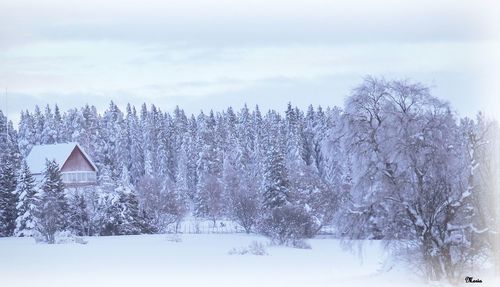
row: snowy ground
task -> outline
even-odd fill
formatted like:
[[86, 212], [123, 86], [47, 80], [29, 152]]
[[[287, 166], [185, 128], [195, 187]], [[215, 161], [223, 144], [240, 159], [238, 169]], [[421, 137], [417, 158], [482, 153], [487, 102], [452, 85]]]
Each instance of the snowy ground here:
[[[338, 241], [333, 239], [313, 239], [308, 241], [313, 249], [298, 249], [287, 247], [265, 246], [269, 255], [263, 256], [249, 255], [229, 255], [228, 251], [233, 248], [245, 247], [253, 241], [268, 243], [267, 239], [256, 235], [236, 234], [185, 234], [180, 236], [181, 242], [175, 242], [172, 235], [154, 235], [95, 237], [87, 238], [89, 244], [83, 245], [74, 243], [49, 245], [36, 243], [30, 238], [0, 238], [0, 286], [7, 286], [186, 286], [421, 286], [426, 284], [415, 276], [389, 263], [378, 242], [367, 243], [362, 258], [342, 249]], [[490, 286], [484, 283], [477, 285]]]

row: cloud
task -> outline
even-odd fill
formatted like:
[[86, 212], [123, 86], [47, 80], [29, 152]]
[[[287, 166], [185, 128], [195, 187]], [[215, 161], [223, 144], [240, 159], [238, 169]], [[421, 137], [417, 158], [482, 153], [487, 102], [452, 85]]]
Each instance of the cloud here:
[[31, 41], [128, 41], [140, 43], [184, 43], [207, 46], [275, 45], [295, 43], [323, 44], [336, 43], [397, 42], [460, 41], [472, 41], [498, 39], [500, 28], [497, 20], [500, 15], [500, 4], [494, 0], [477, 1], [433, 0], [407, 1], [382, 0], [374, 1], [349, 0], [337, 1], [316, 0], [304, 1], [266, 1], [262, 0], [246, 1], [95, 1], [39, 1], [5, 0], [0, 5], [0, 36], [3, 40], [1, 45], [9, 45]]
[[320, 0], [302, 1], [147, 1], [139, 3], [135, 1], [45, 1], [3, 0], [0, 5], [0, 85], [11, 90], [11, 111], [37, 103], [41, 104], [57, 102], [66, 107], [78, 106], [86, 102], [100, 104], [104, 109], [111, 98], [117, 102], [153, 102], [167, 109], [178, 104], [188, 109], [206, 109], [248, 103], [277, 107], [288, 101], [303, 103], [341, 104], [348, 91], [367, 74], [398, 78], [407, 77], [436, 86], [435, 94], [450, 101], [461, 112], [470, 114], [471, 107], [480, 108], [500, 90], [498, 84], [500, 61], [500, 2], [492, 0], [478, 1], [433, 0], [409, 1], [382, 0], [378, 1], [324, 1]]

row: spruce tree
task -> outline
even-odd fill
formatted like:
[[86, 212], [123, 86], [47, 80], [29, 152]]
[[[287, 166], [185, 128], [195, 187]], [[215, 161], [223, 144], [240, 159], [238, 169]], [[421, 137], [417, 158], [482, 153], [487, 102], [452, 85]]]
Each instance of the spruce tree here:
[[265, 167], [265, 173], [263, 195], [264, 207], [268, 209], [273, 209], [285, 205], [289, 200], [289, 182], [283, 154], [276, 146], [269, 148], [267, 155]]
[[59, 169], [59, 165], [53, 159], [52, 161], [46, 160], [46, 168], [43, 174], [43, 180], [40, 192], [40, 199], [37, 206], [37, 219], [39, 223], [37, 230], [44, 236], [46, 241], [51, 244], [55, 243], [55, 239], [54, 236], [56, 232], [65, 230], [68, 226], [68, 203], [65, 196], [64, 186]]
[[19, 201], [17, 205], [18, 212], [18, 216], [16, 220], [16, 227], [13, 235], [24, 237], [22, 236], [33, 236], [37, 223], [36, 216], [37, 192], [35, 186], [35, 180], [30, 171], [28, 166], [25, 161], [23, 161], [20, 173], [18, 177], [18, 185], [16, 191]]
[[11, 155], [6, 154], [0, 158], [1, 165], [0, 168], [0, 236], [12, 236], [16, 225], [15, 221], [17, 216], [17, 212], [16, 208], [17, 202], [17, 197], [15, 192], [17, 183], [16, 174], [16, 169], [14, 159]]
[[15, 222], [17, 215], [16, 204], [17, 206], [17, 196], [15, 192], [17, 181], [17, 173], [19, 153], [17, 146], [17, 134], [13, 128], [12, 123], [8, 121], [0, 110], [0, 236], [10, 236], [13, 234], [15, 227]]
[[289, 200], [289, 185], [288, 174], [285, 159], [285, 154], [282, 135], [281, 122], [279, 116], [273, 111], [268, 114], [267, 118], [267, 122], [265, 142], [266, 148], [264, 164], [263, 197], [263, 204], [264, 208], [271, 209], [285, 205]]
[[87, 204], [84, 196], [81, 194], [75, 193], [69, 202], [70, 210], [70, 215], [69, 226], [72, 232], [79, 236], [83, 236], [90, 235], [90, 222], [89, 213], [87, 209]]

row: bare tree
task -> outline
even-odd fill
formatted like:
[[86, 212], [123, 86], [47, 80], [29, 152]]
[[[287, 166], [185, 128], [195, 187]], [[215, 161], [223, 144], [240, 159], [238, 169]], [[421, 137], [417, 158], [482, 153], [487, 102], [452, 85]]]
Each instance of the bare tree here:
[[176, 223], [176, 232], [179, 223], [185, 215], [187, 211], [187, 206], [186, 199], [181, 192], [176, 189], [174, 184], [160, 180], [160, 179], [150, 176], [144, 176], [137, 182], [137, 190], [140, 208], [143, 212], [150, 225], [154, 226], [159, 232], [163, 232], [167, 231], [169, 226]]
[[[425, 86], [404, 81], [386, 81], [382, 79], [367, 78], [363, 84], [354, 90], [347, 102], [346, 111], [347, 135], [345, 144], [353, 155], [353, 189], [350, 206], [346, 207], [347, 221], [353, 228], [345, 228], [345, 232], [353, 237], [367, 237], [375, 235], [387, 240], [389, 246], [400, 252], [402, 248], [413, 254], [413, 262], [425, 267], [423, 271], [431, 279], [449, 278], [456, 281], [473, 258], [477, 258], [484, 245], [471, 249], [471, 240], [484, 231], [474, 225], [474, 217], [472, 195], [475, 191], [470, 184], [470, 161], [467, 157], [467, 143], [460, 135], [456, 121], [447, 104], [431, 96]], [[404, 239], [406, 243], [402, 245], [395, 243], [402, 242], [393, 239]]]
[[214, 228], [216, 225], [216, 220], [222, 216], [224, 210], [223, 205], [223, 189], [222, 185], [218, 179], [214, 176], [207, 176], [207, 177], [201, 186], [202, 186], [198, 192], [195, 200], [197, 208], [196, 207], [196, 212], [198, 216], [206, 217], [212, 220]]

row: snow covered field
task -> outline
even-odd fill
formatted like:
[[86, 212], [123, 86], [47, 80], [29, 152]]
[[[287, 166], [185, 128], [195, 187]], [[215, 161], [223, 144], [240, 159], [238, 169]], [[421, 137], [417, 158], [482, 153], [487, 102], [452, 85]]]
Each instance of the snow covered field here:
[[308, 240], [313, 249], [300, 249], [278, 246], [266, 246], [267, 255], [261, 256], [248, 254], [242, 255], [231, 255], [227, 252], [234, 248], [246, 247], [254, 240], [268, 245], [268, 239], [256, 235], [238, 234], [185, 234], [180, 236], [181, 242], [175, 242], [173, 235], [151, 235], [96, 237], [87, 238], [89, 244], [36, 244], [32, 238], [0, 238], [0, 270], [1, 286], [179, 286], [374, 286], [421, 286], [425, 284], [421, 279], [386, 260], [387, 256], [378, 242], [370, 242], [365, 245], [362, 257], [342, 249], [338, 240], [323, 238]]

